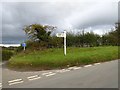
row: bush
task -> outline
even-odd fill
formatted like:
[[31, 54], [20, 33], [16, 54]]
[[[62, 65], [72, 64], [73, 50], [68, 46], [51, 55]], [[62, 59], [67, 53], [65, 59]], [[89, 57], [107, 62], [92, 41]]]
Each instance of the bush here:
[[20, 46], [14, 51], [19, 52], [20, 52], [24, 49], [22, 48], [24, 47]]
[[8, 50], [2, 50], [2, 60], [5, 61], [10, 59], [11, 57], [12, 55], [13, 57], [13, 52]]

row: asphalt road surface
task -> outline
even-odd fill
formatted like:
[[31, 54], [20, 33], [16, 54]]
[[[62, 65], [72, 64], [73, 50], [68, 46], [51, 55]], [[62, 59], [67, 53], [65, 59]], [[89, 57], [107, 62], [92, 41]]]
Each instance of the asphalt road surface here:
[[27, 72], [23, 72], [13, 71], [6, 68], [2, 68], [3, 81], [2, 86], [4, 88], [118, 88], [118, 60], [115, 60], [113, 61], [101, 63], [98, 63], [90, 65], [86, 65], [81, 67], [72, 67], [60, 70], [49, 70], [45, 71]]

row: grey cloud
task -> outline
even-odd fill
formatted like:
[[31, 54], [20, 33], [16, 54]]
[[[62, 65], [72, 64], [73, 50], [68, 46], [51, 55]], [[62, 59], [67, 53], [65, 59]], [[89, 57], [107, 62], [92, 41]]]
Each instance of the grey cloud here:
[[[103, 2], [99, 3], [95, 2], [96, 3], [90, 2], [85, 3], [61, 2], [7, 2], [2, 4], [2, 29], [3, 33], [2, 33], [4, 40], [10, 39], [10, 38], [16, 41], [17, 40], [24, 40], [25, 36], [25, 34], [23, 30], [22, 30], [25, 25], [34, 24], [32, 23], [48, 24], [57, 26], [59, 31], [60, 30], [67, 29], [69, 32], [68, 28], [75, 29], [84, 28], [89, 29], [90, 26], [92, 29], [93, 30], [98, 30], [109, 29], [114, 26], [114, 23], [117, 22], [117, 4], [116, 2], [104, 3]], [[97, 28], [102, 25], [103, 27], [100, 28]], [[104, 27], [105, 26], [110, 26], [106, 28], [104, 28]]]
[[71, 22], [73, 26], [80, 27], [84, 28], [98, 25], [113, 25], [116, 21], [117, 23], [117, 19], [118, 13], [117, 15], [117, 10], [118, 6], [117, 8], [117, 3], [111, 3], [113, 4], [109, 3], [105, 4], [107, 3], [102, 3], [97, 5], [96, 5], [93, 7], [81, 13], [82, 12], [77, 12], [73, 14], [73, 15], [68, 18], [69, 22]]

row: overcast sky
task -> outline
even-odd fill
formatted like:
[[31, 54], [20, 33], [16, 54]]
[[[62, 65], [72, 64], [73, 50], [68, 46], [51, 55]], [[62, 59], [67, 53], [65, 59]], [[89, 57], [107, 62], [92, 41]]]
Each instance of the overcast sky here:
[[25, 34], [23, 30], [22, 30], [25, 25], [34, 24], [34, 23], [43, 24], [47, 24], [54, 25], [58, 27], [58, 30], [55, 32], [62, 32], [65, 28], [68, 32], [72, 30], [74, 31], [72, 32], [77, 32], [81, 30], [81, 29], [85, 29], [87, 31], [93, 31], [96, 33], [100, 34], [100, 35], [111, 30], [112, 27], [113, 29], [115, 25], [114, 25], [118, 20], [118, 0], [103, 0], [99, 1], [91, 0], [76, 0], [72, 1], [72, 0], [67, 1], [63, 0], [40, 0], [39, 2], [34, 0], [34, 2], [29, 0], [27, 0], [27, 2], [16, 0], [12, 0], [12, 2], [6, 0], [5, 2], [0, 3], [0, 17], [2, 16], [2, 29], [1, 31], [0, 29], [0, 34], [2, 30], [2, 37], [4, 43], [19, 43], [25, 40]]

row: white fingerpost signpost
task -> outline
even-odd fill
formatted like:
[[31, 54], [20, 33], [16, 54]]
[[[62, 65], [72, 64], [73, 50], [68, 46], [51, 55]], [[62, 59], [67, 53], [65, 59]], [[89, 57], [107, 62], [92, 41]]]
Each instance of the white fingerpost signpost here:
[[56, 36], [59, 37], [63, 37], [64, 39], [64, 55], [66, 55], [66, 32], [65, 29], [63, 33], [57, 33]]

